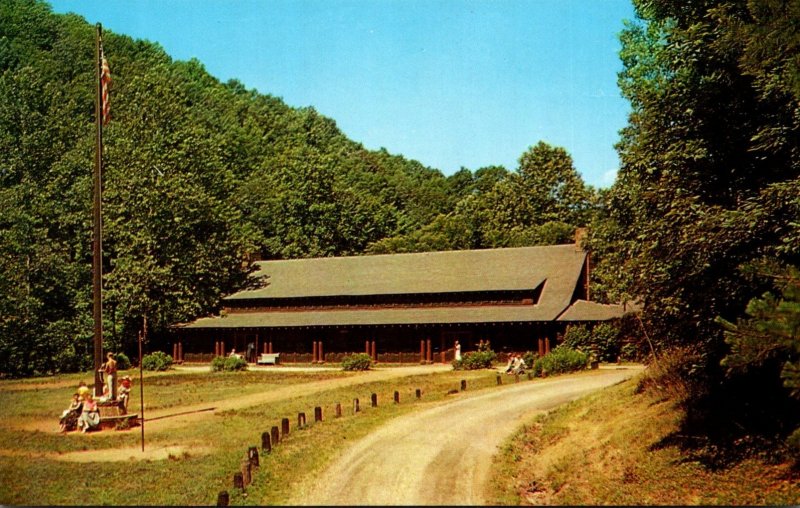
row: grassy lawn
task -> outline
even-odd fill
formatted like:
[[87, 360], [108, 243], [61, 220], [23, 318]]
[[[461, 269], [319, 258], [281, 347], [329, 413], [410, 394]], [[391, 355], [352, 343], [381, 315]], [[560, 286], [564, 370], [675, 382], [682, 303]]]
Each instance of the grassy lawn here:
[[[249, 371], [233, 374], [227, 373], [195, 372], [183, 371], [145, 372], [145, 406], [146, 412], [180, 407], [189, 404], [209, 403], [230, 397], [260, 392], [274, 387], [349, 376], [354, 374], [331, 369], [320, 372]], [[3, 415], [45, 418], [49, 416], [57, 415], [68, 405], [70, 396], [75, 390], [79, 381], [84, 380], [89, 386], [93, 385], [92, 372], [57, 376], [48, 383], [46, 378], [37, 378], [28, 380], [0, 382], [0, 400]], [[120, 376], [130, 375], [134, 384], [131, 394], [130, 409], [134, 412], [138, 409], [140, 398], [139, 371], [120, 371]]]
[[[302, 492], [312, 486], [323, 469], [347, 444], [364, 436], [389, 419], [477, 391], [496, 387], [495, 371], [443, 372], [370, 382], [364, 374], [330, 369], [311, 372], [263, 370], [240, 373], [219, 373], [179, 371], [146, 374], [145, 394], [148, 412], [167, 414], [180, 413], [183, 408], [290, 387], [296, 395], [206, 415], [190, 423], [157, 428], [156, 421], [146, 425], [146, 451], [173, 450], [157, 456], [140, 454], [140, 427], [125, 431], [103, 431], [89, 435], [56, 433], [57, 417], [80, 379], [91, 380], [91, 373], [42, 379], [0, 382], [0, 406], [7, 425], [0, 427], [0, 503], [16, 505], [213, 505], [220, 491], [229, 491], [231, 505], [286, 504], [293, 492]], [[647, 393], [635, 394], [635, 379], [566, 405], [527, 423], [503, 448], [494, 463], [489, 504], [624, 505], [797, 505], [800, 500], [798, 477], [786, 464], [767, 464], [749, 459], [723, 471], [710, 471], [682, 456], [676, 448], [656, 444], [676, 429], [681, 413], [668, 399]], [[233, 488], [233, 478], [251, 445], [259, 448], [261, 466], [254, 474], [253, 483], [243, 492]], [[261, 434], [280, 424], [282, 418], [290, 419], [291, 433], [267, 454], [260, 452]], [[14, 422], [35, 419], [52, 422], [52, 431], [22, 429]], [[303, 386], [330, 379], [332, 388], [310, 393]], [[138, 380], [131, 400], [131, 411], [138, 411]], [[456, 395], [447, 392], [458, 391], [461, 379], [468, 382], [468, 393]], [[305, 412], [308, 426], [298, 429], [297, 413]], [[314, 423], [314, 407], [323, 409], [323, 421]], [[354, 398], [360, 399], [361, 412], [352, 414]], [[370, 407], [370, 394], [378, 394], [378, 408]], [[336, 403], [342, 404], [343, 417], [334, 418]], [[356, 384], [337, 387], [335, 382], [344, 378]], [[400, 393], [400, 405], [392, 402], [395, 390]], [[67, 460], [92, 455], [93, 461]], [[514, 383], [513, 377], [503, 375], [503, 383]], [[415, 397], [416, 388], [423, 392], [420, 400]], [[94, 453], [106, 453], [101, 460]]]
[[[104, 460], [85, 462], [62, 460], [82, 451], [115, 450], [126, 450], [127, 456], [140, 447], [140, 427], [125, 431], [106, 430], [89, 435], [56, 433], [58, 417], [80, 379], [91, 381], [91, 373], [33, 380], [0, 382], [0, 405], [5, 422], [37, 418], [52, 421], [52, 431], [30, 431], [11, 424], [0, 427], [0, 503], [18, 505], [152, 504], [175, 505], [215, 504], [218, 492], [228, 490], [232, 504], [281, 504], [299, 485], [308, 484], [334, 454], [349, 441], [362, 437], [384, 421], [417, 408], [444, 400], [448, 391], [459, 388], [461, 378], [467, 380], [469, 392], [496, 385], [494, 371], [446, 372], [349, 386], [213, 414], [190, 425], [171, 427], [148, 434], [145, 423], [146, 449], [181, 447], [181, 451], [161, 460]], [[146, 374], [145, 389], [146, 411], [164, 409], [178, 413], [182, 407], [270, 390], [324, 380], [364, 375], [332, 369], [316, 372], [258, 371], [239, 373], [175, 372]], [[250, 446], [260, 446], [262, 433], [280, 424], [282, 418], [289, 418], [292, 429], [287, 439], [261, 458], [261, 466], [245, 493], [234, 491], [231, 480]], [[136, 380], [131, 399], [130, 411], [138, 411], [139, 387]], [[303, 429], [297, 429], [297, 412], [305, 412], [309, 425]], [[313, 423], [315, 406], [323, 407], [323, 422]], [[354, 415], [352, 409], [353, 398], [360, 398], [361, 411]], [[343, 418], [334, 418], [335, 404], [342, 404]], [[370, 407], [370, 394], [378, 394], [378, 408]], [[393, 404], [394, 390], [400, 392], [401, 404]], [[415, 389], [422, 389], [422, 399], [415, 399]]]
[[635, 394], [636, 380], [634, 379], [564, 406], [529, 423], [509, 441], [495, 461], [493, 469], [493, 490], [490, 504], [517, 505], [543, 504], [564, 505], [800, 505], [800, 475], [787, 464], [768, 464], [755, 459], [746, 460], [728, 469], [711, 471], [697, 462], [689, 461], [675, 446], [660, 446], [658, 442], [676, 430], [682, 413], [670, 400], [648, 393]]

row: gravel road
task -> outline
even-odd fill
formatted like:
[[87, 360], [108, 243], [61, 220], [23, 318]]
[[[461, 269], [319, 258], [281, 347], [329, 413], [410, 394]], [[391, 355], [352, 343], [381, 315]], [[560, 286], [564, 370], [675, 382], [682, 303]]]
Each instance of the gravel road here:
[[640, 367], [609, 367], [585, 375], [560, 377], [546, 380], [508, 385], [476, 395], [461, 393], [455, 400], [429, 409], [399, 417], [354, 444], [321, 475], [315, 486], [299, 490], [290, 505], [486, 505], [484, 495], [492, 459], [499, 445], [535, 413], [545, 411], [599, 389], [618, 383], [640, 372]]

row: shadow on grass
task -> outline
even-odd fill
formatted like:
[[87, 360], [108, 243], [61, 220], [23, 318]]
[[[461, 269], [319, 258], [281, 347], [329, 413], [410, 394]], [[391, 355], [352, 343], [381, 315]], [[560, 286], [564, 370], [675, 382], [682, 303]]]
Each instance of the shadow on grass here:
[[756, 458], [770, 464], [792, 462], [794, 471], [800, 470], [800, 455], [786, 444], [787, 437], [800, 426], [800, 401], [790, 397], [780, 378], [780, 367], [776, 362], [745, 373], [727, 376], [721, 371], [712, 373], [705, 380], [694, 382], [688, 399], [681, 404], [685, 416], [677, 430], [650, 446], [650, 451], [676, 446], [682, 453], [681, 463], [697, 462], [713, 472], [728, 469], [749, 458]]

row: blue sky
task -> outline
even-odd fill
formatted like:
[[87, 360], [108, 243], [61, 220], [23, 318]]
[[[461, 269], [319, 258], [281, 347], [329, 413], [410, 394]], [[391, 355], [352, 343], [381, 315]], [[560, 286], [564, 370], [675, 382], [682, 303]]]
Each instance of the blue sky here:
[[[463, 167], [473, 170], [495, 163], [514, 170], [522, 153], [540, 140], [567, 149], [586, 182], [600, 188], [611, 184], [619, 161], [613, 146], [627, 120], [629, 105], [620, 95], [615, 81], [621, 66], [618, 56], [622, 20], [635, 17], [629, 0], [111, 0], [51, 0], [54, 13], [74, 12], [117, 33], [157, 42], [176, 60], [199, 59], [211, 74], [224, 81], [235, 78], [262, 93], [280, 97], [291, 107], [311, 106], [332, 119], [347, 136], [370, 149], [386, 148], [389, 152], [417, 160], [448, 175]], [[108, 55], [112, 73], [114, 55]]]

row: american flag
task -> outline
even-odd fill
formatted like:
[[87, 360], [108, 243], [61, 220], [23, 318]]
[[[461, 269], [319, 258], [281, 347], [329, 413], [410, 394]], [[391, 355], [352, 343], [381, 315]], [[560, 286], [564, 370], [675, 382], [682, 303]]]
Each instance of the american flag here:
[[109, 86], [111, 82], [110, 67], [101, 49], [101, 75], [100, 79], [102, 90], [102, 124], [106, 125], [110, 118]]

